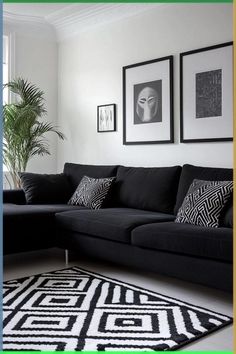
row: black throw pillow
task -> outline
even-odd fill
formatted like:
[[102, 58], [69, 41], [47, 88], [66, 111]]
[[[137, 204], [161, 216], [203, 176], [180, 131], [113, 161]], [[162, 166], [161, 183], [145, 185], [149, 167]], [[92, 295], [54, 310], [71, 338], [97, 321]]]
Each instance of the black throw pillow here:
[[69, 183], [66, 175], [62, 174], [40, 174], [23, 172], [19, 174], [21, 182], [22, 188], [24, 190], [27, 204], [66, 204], [72, 193], [72, 190]]

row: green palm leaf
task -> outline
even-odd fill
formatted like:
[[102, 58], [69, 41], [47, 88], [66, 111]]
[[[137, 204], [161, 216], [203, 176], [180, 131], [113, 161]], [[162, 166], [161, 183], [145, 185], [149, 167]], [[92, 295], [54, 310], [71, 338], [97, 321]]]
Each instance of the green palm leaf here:
[[3, 161], [10, 173], [15, 187], [19, 186], [19, 181], [18, 172], [25, 171], [29, 160], [36, 155], [42, 156], [50, 154], [48, 139], [45, 135], [49, 132], [54, 132], [61, 140], [65, 139], [64, 134], [60, 132], [58, 128], [49, 122], [44, 122], [40, 120], [46, 115], [44, 93], [34, 85], [21, 78], [18, 78], [3, 86], [7, 86], [12, 93], [16, 94], [16, 103], [6, 104], [3, 108]]
[[38, 115], [40, 115], [44, 113], [46, 113], [46, 111], [44, 107], [44, 92], [40, 90], [36, 87], [36, 85], [30, 83], [22, 78], [17, 78], [4, 85], [4, 89], [7, 86], [10, 91], [18, 96], [20, 96], [19, 97], [21, 101], [17, 104], [22, 107], [29, 105], [35, 106], [36, 107], [34, 108], [38, 110]]

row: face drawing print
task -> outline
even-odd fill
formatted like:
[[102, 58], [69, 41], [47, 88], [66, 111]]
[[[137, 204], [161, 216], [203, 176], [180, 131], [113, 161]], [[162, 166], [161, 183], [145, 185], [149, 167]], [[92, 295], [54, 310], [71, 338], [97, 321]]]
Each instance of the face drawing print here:
[[136, 107], [136, 112], [143, 123], [144, 122], [150, 122], [155, 115], [156, 115], [158, 106], [158, 95], [156, 91], [150, 87], [145, 87], [139, 94]]
[[162, 122], [161, 109], [161, 80], [153, 82], [135, 85], [134, 86], [134, 124], [140, 124], [158, 122]]

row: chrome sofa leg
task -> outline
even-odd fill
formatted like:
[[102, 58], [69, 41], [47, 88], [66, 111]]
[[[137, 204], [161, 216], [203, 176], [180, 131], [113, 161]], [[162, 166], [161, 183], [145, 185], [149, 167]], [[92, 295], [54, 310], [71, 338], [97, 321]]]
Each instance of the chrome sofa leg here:
[[69, 253], [68, 249], [65, 249], [65, 262], [66, 266], [68, 266], [69, 260]]

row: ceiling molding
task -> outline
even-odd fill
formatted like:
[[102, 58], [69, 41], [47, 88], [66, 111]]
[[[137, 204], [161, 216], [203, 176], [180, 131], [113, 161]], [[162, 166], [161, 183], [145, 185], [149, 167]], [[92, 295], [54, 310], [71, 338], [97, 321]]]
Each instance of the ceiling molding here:
[[92, 3], [88, 4], [74, 4], [51, 15], [46, 17], [47, 21], [54, 26], [56, 31], [58, 40], [61, 41], [80, 33], [106, 24], [115, 22], [124, 18], [130, 17], [161, 6], [162, 4], [145, 3], [147, 4], [139, 3], [100, 3], [96, 4]]
[[76, 3], [74, 4], [66, 5], [65, 7], [45, 16], [22, 15], [5, 11], [3, 11], [3, 15], [4, 21], [8, 21], [21, 22], [49, 26], [54, 29], [58, 41], [62, 41], [75, 35], [95, 28], [99, 26], [118, 21], [124, 18], [130, 17], [158, 7], [168, 6], [167, 4], [159, 3]]
[[48, 25], [48, 23], [45, 19], [44, 17], [38, 16], [15, 14], [7, 11], [3, 11], [3, 19], [6, 21], [14, 21], [28, 23], [38, 23], [44, 25]]
[[17, 33], [26, 36], [32, 37], [43, 38], [55, 42], [57, 41], [57, 35], [54, 27], [47, 22], [43, 17], [35, 16], [29, 16], [10, 13], [5, 11], [3, 15], [4, 32], [11, 33]]

